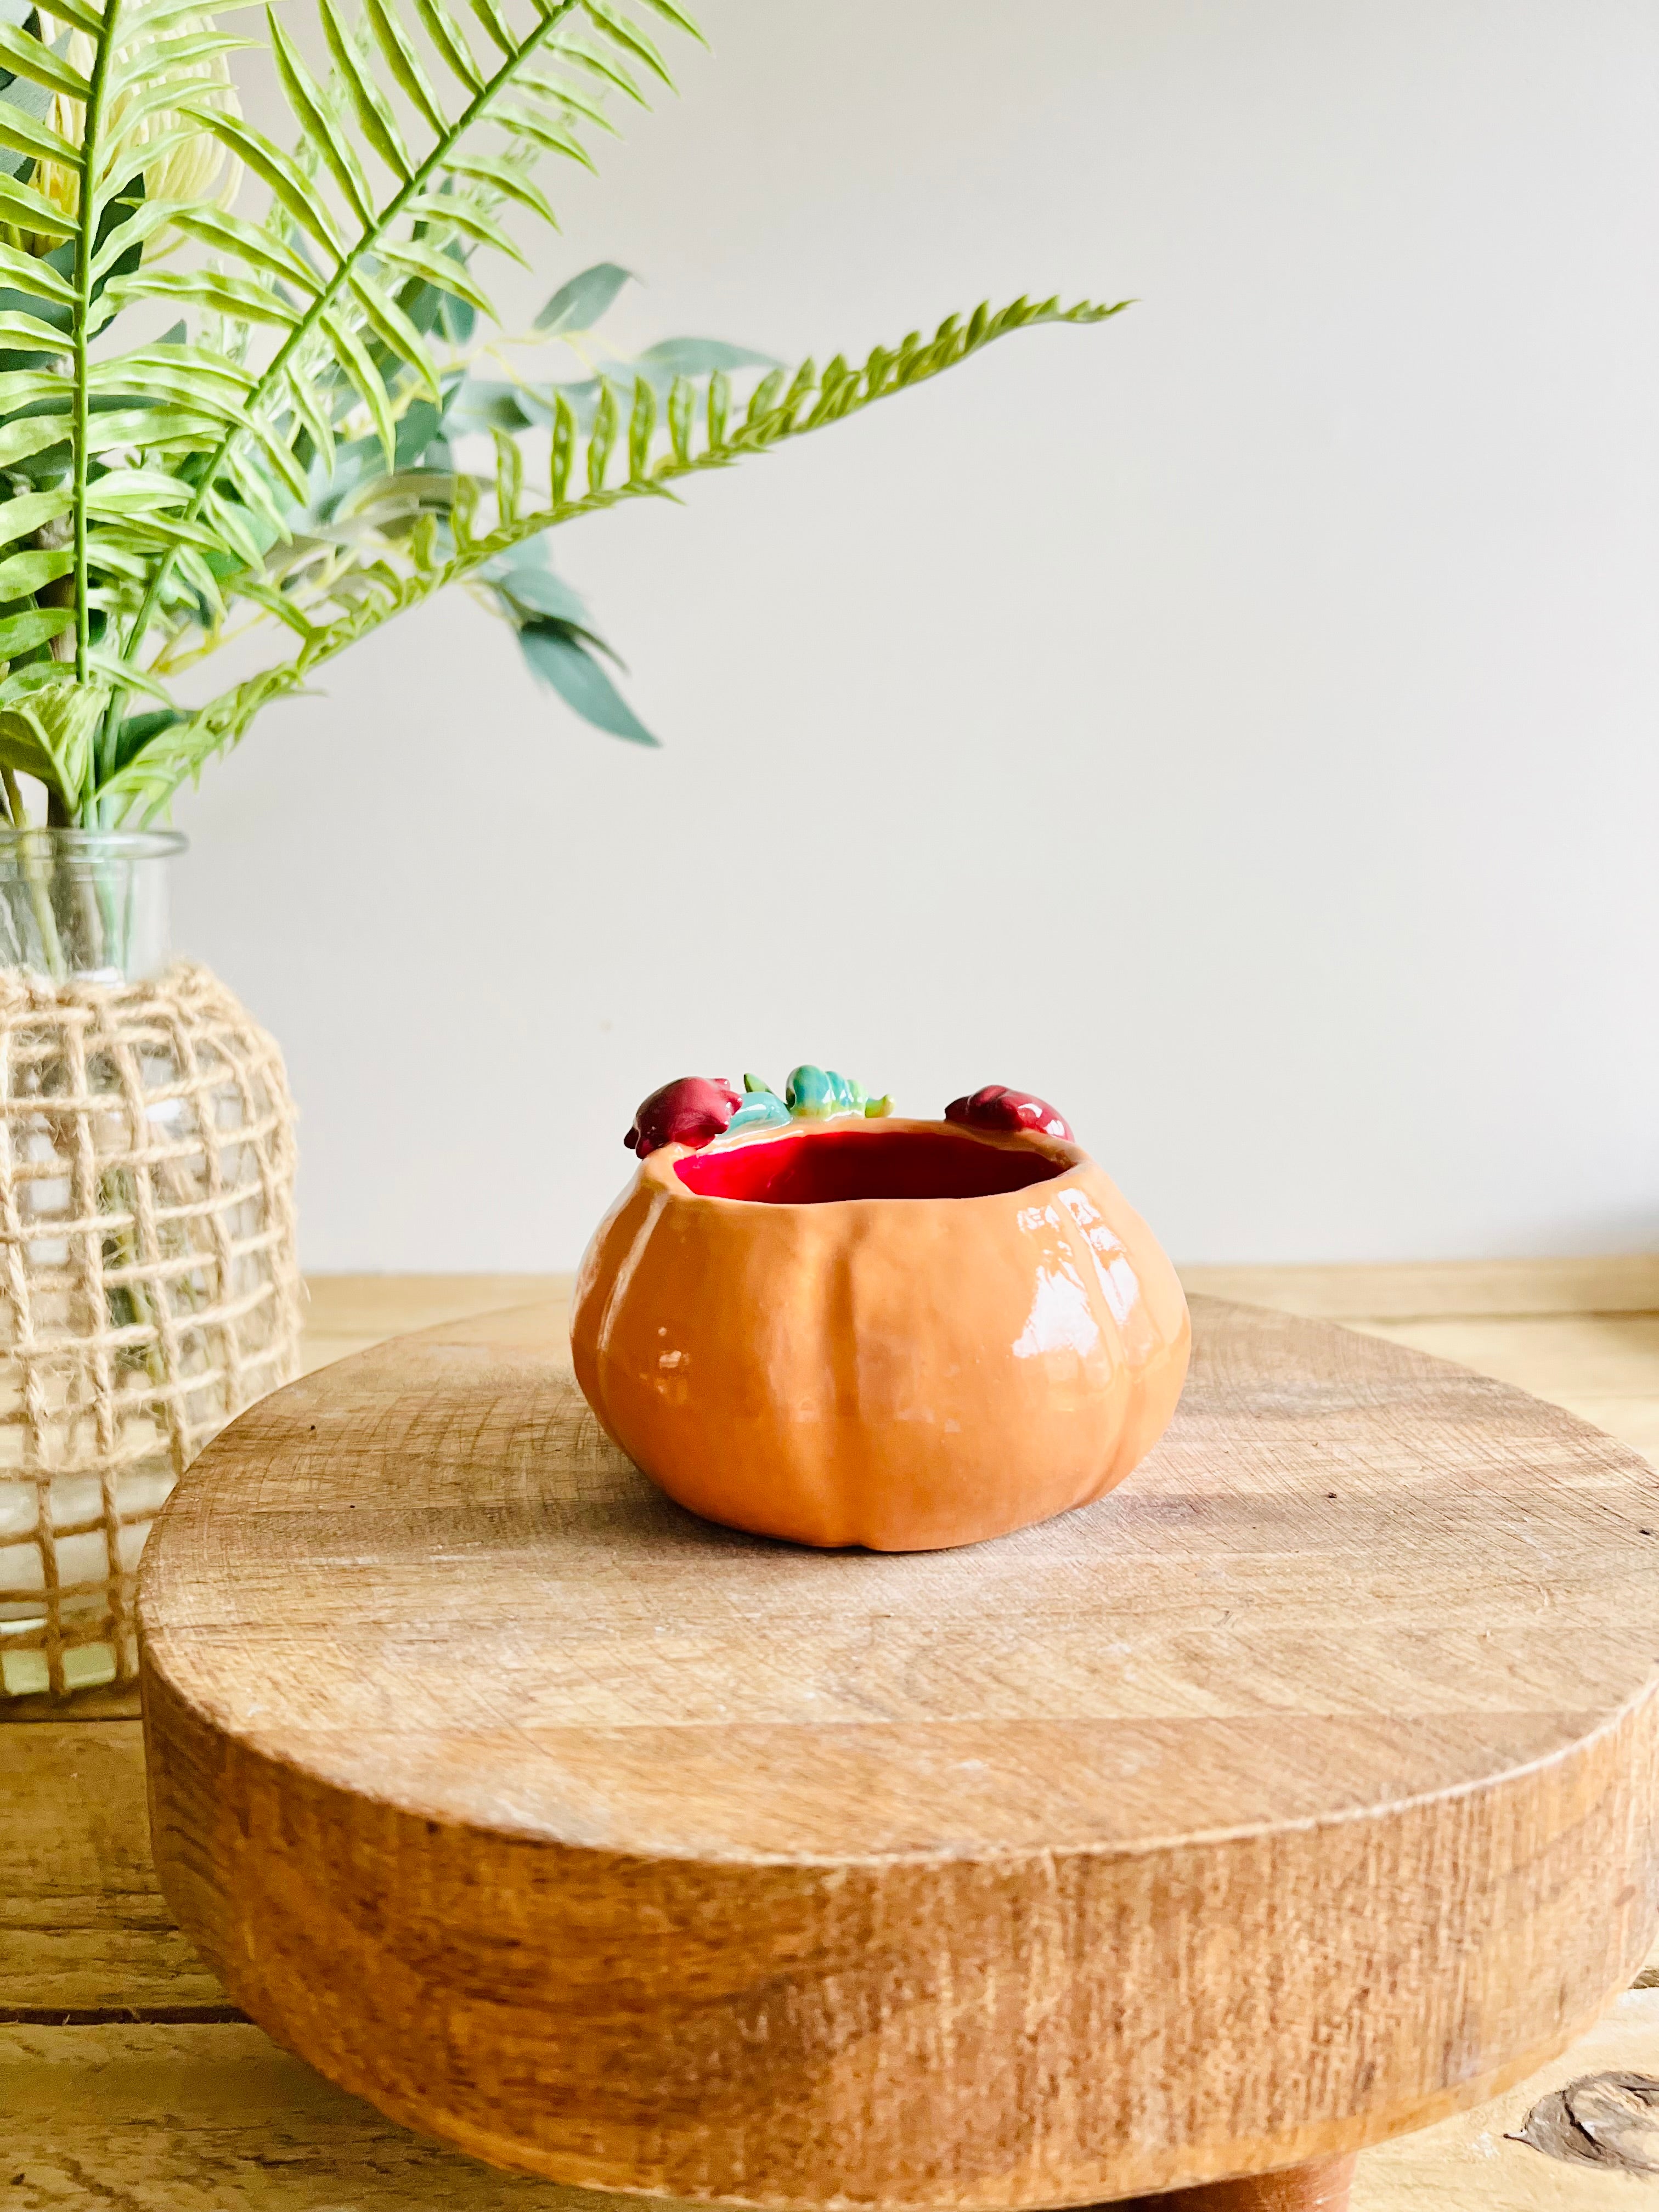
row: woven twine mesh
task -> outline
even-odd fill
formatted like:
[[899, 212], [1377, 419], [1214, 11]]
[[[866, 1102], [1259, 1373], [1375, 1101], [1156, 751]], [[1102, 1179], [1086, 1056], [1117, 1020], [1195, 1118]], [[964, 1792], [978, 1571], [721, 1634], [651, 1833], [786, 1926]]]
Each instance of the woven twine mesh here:
[[194, 1455], [240, 1410], [297, 1372], [301, 1297], [295, 1243], [293, 1109], [280, 1051], [231, 994], [204, 968], [180, 963], [155, 981], [113, 986], [74, 981], [58, 987], [19, 970], [0, 971], [0, 1694], [61, 1693], [135, 1677], [134, 1583], [137, 1559], [153, 1516]]

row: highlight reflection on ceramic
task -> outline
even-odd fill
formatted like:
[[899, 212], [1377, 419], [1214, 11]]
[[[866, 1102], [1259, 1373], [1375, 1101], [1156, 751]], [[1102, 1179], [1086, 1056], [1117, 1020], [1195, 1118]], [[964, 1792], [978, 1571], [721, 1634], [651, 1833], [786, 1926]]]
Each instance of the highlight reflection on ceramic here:
[[629, 1134], [641, 1164], [583, 1257], [572, 1334], [578, 1381], [605, 1431], [672, 1498], [707, 1519], [813, 1546], [924, 1550], [980, 1540], [1093, 1500], [1122, 1479], [1164, 1432], [1182, 1389], [1190, 1344], [1185, 1302], [1173, 1269], [1147, 1228], [1046, 1103], [997, 1085], [954, 1103], [940, 1122], [897, 1118], [854, 1085], [820, 1094], [805, 1068], [750, 1120], [731, 1087], [691, 1078], [652, 1096]]

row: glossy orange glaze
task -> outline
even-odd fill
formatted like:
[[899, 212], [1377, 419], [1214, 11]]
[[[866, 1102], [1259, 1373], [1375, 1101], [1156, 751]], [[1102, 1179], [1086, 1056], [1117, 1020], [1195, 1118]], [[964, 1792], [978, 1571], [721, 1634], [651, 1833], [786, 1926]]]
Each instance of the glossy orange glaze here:
[[[1174, 1270], [1145, 1224], [1077, 1145], [1027, 1132], [991, 1134], [947, 1124], [889, 1120], [745, 1135], [695, 1152], [672, 1144], [650, 1155], [594, 1236], [576, 1283], [572, 1342], [579, 1383], [605, 1431], [672, 1498], [709, 1520], [813, 1546], [928, 1550], [981, 1540], [1093, 1500], [1122, 1480], [1163, 1433], [1182, 1391], [1191, 1341], [1185, 1301]], [[887, 1148], [905, 1131], [930, 1140], [917, 1152], [936, 1157], [939, 1139], [1024, 1155], [1011, 1174], [1047, 1164], [1052, 1177], [983, 1197], [845, 1197], [809, 1204], [698, 1194], [677, 1171], [690, 1158], [699, 1176], [738, 1147], [824, 1143]]]

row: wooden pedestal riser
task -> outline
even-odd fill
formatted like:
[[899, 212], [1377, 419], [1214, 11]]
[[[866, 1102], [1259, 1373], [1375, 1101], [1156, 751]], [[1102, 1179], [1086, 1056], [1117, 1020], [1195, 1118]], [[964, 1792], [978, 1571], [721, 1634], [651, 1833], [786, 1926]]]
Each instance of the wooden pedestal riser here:
[[[1541, 2063], [1631, 1978], [1659, 1917], [1654, 1829], [1659, 1485], [1635, 1456], [1551, 1407], [1419, 1355], [1323, 1327], [1199, 1301], [1194, 1381], [1170, 1438], [1122, 1490], [1085, 1511], [973, 1551], [889, 1558], [799, 1553], [698, 1523], [659, 1497], [605, 1443], [566, 1378], [552, 1322], [514, 1316], [370, 1352], [267, 1401], [191, 1473], [150, 1552], [144, 1594], [146, 1711], [159, 1868], [170, 1903], [234, 1997], [278, 2038], [387, 2112], [487, 2158], [578, 2185], [778, 2206], [1040, 2207], [1107, 2202], [1341, 2154], [1491, 2095]], [[1338, 2174], [1196, 2193], [1188, 2212], [1337, 2204]]]

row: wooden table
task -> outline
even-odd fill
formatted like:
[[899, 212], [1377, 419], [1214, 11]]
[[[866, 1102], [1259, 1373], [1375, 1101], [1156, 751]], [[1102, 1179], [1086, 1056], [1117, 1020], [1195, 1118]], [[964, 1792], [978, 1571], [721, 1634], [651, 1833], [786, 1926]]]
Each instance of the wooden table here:
[[[117, 2204], [159, 2212], [221, 2212], [230, 2204], [320, 2212], [326, 2207], [572, 2205], [580, 2193], [498, 2174], [422, 2142], [325, 2086], [239, 2019], [164, 1914], [147, 1864], [136, 1724], [108, 1699], [87, 1701], [0, 1732], [0, 2203], [21, 2207]], [[1640, 1445], [1659, 1440], [1659, 1266], [1558, 1264], [1530, 1269], [1332, 1271], [1208, 1279], [1204, 1287], [1340, 1311], [1380, 1334], [1452, 1354], [1567, 1403]], [[1559, 2087], [1585, 2075], [1659, 2075], [1659, 1990], [1638, 1986], [1577, 2049], [1493, 2106], [1363, 2154], [1354, 2201], [1362, 2212], [1480, 2204], [1498, 2212], [1613, 2205], [1632, 2191], [1631, 2164], [1654, 2154], [1641, 2094], [1615, 2088], [1581, 2093], [1575, 2108], [1599, 2130], [1605, 2163], [1565, 2162], [1508, 2137]], [[480, 1285], [319, 1285], [315, 1315], [328, 1352], [455, 1311], [507, 1304], [535, 1286], [498, 1280]], [[1545, 2109], [1532, 2124], [1534, 2135], [1595, 2154], [1596, 2139]]]

